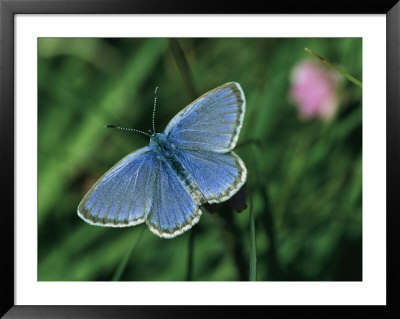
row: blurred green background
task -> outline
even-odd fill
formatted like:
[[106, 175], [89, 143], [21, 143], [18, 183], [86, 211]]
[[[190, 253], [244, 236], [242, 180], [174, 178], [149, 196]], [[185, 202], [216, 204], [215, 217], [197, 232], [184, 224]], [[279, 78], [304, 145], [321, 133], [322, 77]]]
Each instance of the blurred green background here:
[[[308, 47], [357, 78], [362, 79], [362, 40], [358, 38], [238, 39], [163, 39], [39, 38], [38, 46], [38, 281], [94, 281], [98, 280], [157, 281], [236, 281], [249, 279], [250, 230], [249, 209], [254, 213], [257, 251], [257, 281], [301, 281], [362, 280], [362, 90], [344, 78], [338, 92], [339, 110], [333, 121], [323, 122], [317, 119], [306, 121], [300, 119], [296, 108], [289, 100], [290, 75], [295, 64], [305, 59], [319, 61], [303, 50]], [[76, 212], [79, 202], [96, 180], [125, 155], [148, 144], [148, 137], [135, 133], [106, 129], [104, 125], [113, 124], [147, 131], [151, 126], [154, 88], [159, 86], [156, 128], [160, 133], [174, 115], [199, 95], [229, 81], [240, 82], [247, 100], [244, 123], [235, 152], [245, 161], [248, 171], [247, 192], [247, 209], [239, 213], [220, 204], [212, 214], [204, 210], [199, 223], [187, 232], [173, 239], [162, 239], [151, 233], [145, 224], [127, 228], [103, 228], [87, 224], [78, 217]]]

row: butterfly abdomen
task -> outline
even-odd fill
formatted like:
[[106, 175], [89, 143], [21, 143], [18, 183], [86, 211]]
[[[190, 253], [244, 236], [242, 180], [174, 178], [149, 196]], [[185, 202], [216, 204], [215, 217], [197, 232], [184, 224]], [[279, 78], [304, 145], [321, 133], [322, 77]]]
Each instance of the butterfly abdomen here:
[[207, 201], [203, 194], [202, 193], [199, 187], [191, 175], [183, 166], [175, 156], [174, 156], [168, 161], [168, 165], [176, 172], [178, 178], [183, 185], [185, 189], [196, 202], [200, 205], [206, 203]]

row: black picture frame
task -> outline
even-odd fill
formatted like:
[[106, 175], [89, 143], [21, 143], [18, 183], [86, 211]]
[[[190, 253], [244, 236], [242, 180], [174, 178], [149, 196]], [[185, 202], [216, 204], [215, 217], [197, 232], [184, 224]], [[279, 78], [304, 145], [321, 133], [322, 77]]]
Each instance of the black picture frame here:
[[[399, 243], [399, 202], [397, 198], [399, 175], [398, 164], [400, 160], [399, 150], [400, 122], [399, 58], [400, 54], [400, 2], [396, 0], [384, 1], [380, 0], [332, 1], [275, 1], [271, 3], [247, 1], [241, 3], [229, 2], [205, 0], [196, 2], [171, 0], [167, 1], [147, 0], [128, 1], [116, 0], [56, 0], [50, 1], [0, 0], [1, 37], [0, 106], [0, 175], [2, 184], [1, 201], [1, 283], [0, 314], [6, 318], [120, 318], [195, 317], [213, 316], [224, 317], [231, 313], [237, 316], [246, 316], [254, 312], [261, 313], [271, 317], [293, 316], [300, 317], [353, 317], [357, 315], [367, 314], [377, 318], [389, 318], [400, 317], [398, 304], [399, 266], [396, 243]], [[254, 306], [235, 307], [167, 306], [23, 306], [14, 304], [14, 185], [15, 164], [14, 145], [15, 141], [14, 130], [14, 22], [15, 14], [40, 14], [111, 14], [130, 13], [177, 14], [254, 13], [275, 14], [279, 13], [350, 14], [386, 14], [387, 27], [386, 31], [387, 51], [387, 137], [386, 142], [387, 154], [387, 306]]]

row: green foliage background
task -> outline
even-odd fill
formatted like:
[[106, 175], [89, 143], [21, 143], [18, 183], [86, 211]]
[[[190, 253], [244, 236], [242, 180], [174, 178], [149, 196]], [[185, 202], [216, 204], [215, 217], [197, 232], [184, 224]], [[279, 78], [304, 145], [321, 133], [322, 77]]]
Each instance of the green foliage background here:
[[[361, 80], [362, 76], [362, 40], [353, 38], [245, 39], [177, 39], [187, 59], [192, 81], [198, 95], [229, 81], [239, 81], [245, 93], [247, 102], [244, 123], [236, 150], [248, 167], [248, 180], [246, 187], [248, 208], [239, 214], [220, 204], [214, 214], [204, 211], [199, 223], [186, 233], [170, 240], [158, 238], [144, 225], [119, 229], [91, 226], [80, 219], [76, 212], [79, 202], [94, 182], [123, 156], [149, 143], [148, 138], [139, 134], [103, 128], [108, 123], [145, 130], [150, 129], [154, 87], [159, 86], [156, 128], [161, 132], [174, 115], [193, 100], [188, 79], [180, 72], [189, 70], [174, 56], [169, 39], [40, 38], [38, 42], [38, 128], [38, 281], [93, 281], [97, 280], [178, 281], [189, 279], [201, 281], [236, 281], [249, 279], [250, 231], [249, 209], [254, 213], [257, 254], [257, 280], [267, 281], [362, 280], [362, 90], [344, 78], [341, 82], [339, 94], [340, 109], [334, 121], [325, 124], [317, 120], [301, 121], [288, 96], [291, 70], [296, 63], [304, 59], [316, 60], [302, 49], [308, 47]], [[190, 264], [189, 251], [193, 254]]]

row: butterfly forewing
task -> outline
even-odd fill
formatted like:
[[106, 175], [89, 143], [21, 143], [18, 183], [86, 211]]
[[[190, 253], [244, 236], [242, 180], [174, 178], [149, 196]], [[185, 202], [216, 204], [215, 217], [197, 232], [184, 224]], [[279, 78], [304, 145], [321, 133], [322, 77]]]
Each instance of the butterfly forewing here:
[[229, 82], [211, 91], [206, 93], [189, 105], [175, 116], [168, 125], [164, 133], [168, 136], [168, 140], [177, 147], [182, 149], [199, 150], [211, 150], [217, 152], [227, 152], [233, 149], [236, 144], [243, 120], [245, 109], [245, 100], [243, 92], [239, 84], [234, 82]]
[[150, 210], [156, 175], [159, 168], [158, 163], [154, 154], [147, 146], [126, 156], [106, 173], [92, 188], [86, 195], [81, 202], [78, 208], [78, 212], [79, 216], [89, 223], [102, 226], [124, 227], [125, 226], [135, 225], [145, 221], [146, 215]]

